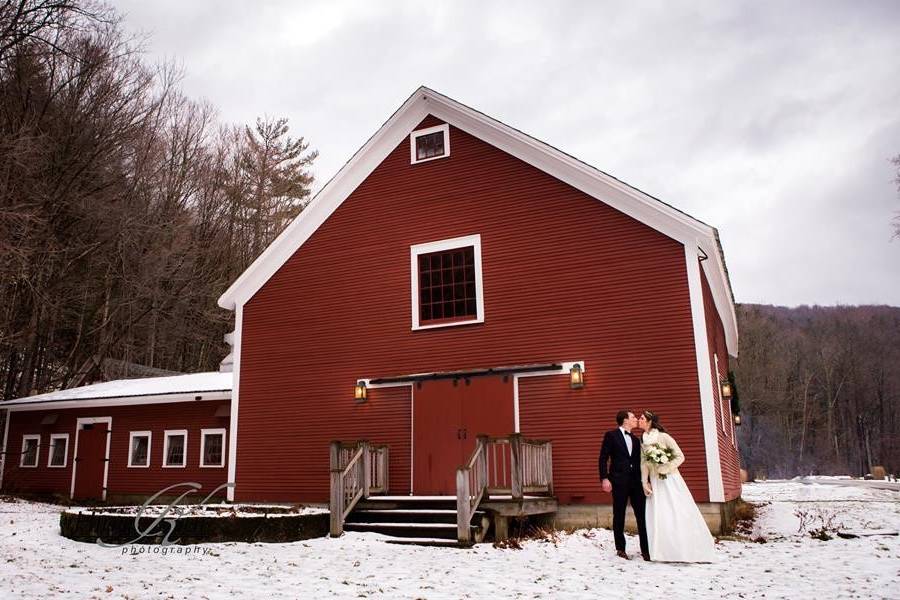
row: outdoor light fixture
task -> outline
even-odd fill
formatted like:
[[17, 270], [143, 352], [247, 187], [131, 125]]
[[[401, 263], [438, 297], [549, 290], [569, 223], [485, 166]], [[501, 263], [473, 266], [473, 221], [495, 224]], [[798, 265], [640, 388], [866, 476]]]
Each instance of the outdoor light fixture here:
[[736, 426], [740, 426], [741, 424], [741, 417], [739, 414], [735, 414], [733, 420], [734, 418], [734, 425]]
[[571, 367], [570, 372], [570, 387], [573, 389], [578, 389], [584, 386], [583, 370], [580, 364], [576, 363]]
[[721, 393], [723, 397], [728, 398], [732, 397], [732, 388], [731, 384], [728, 380], [724, 379], [721, 382]]
[[367, 390], [366, 386], [365, 381], [359, 380], [356, 385], [354, 392], [354, 398], [357, 403], [362, 403], [366, 401], [367, 397]]

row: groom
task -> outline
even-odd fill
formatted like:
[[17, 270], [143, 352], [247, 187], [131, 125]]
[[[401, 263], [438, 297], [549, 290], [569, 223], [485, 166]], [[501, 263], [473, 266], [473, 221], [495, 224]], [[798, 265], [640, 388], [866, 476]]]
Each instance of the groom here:
[[599, 459], [599, 469], [603, 492], [613, 493], [613, 527], [615, 544], [618, 556], [627, 560], [626, 545], [624, 533], [625, 512], [628, 501], [630, 500], [637, 524], [639, 535], [641, 552], [644, 560], [650, 560], [645, 521], [645, 496], [641, 480], [641, 455], [640, 442], [630, 431], [637, 426], [637, 420], [633, 412], [623, 410], [618, 412], [616, 418], [619, 428], [606, 432], [602, 444]]

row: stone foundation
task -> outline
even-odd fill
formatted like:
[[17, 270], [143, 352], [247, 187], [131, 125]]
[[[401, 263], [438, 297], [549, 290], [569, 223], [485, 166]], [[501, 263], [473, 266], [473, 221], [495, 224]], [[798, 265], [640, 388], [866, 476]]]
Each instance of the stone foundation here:
[[[600, 527], [612, 529], [612, 504], [574, 504], [564, 505], [560, 504], [553, 518], [552, 523], [557, 529], [574, 528]], [[698, 507], [713, 535], [723, 535], [731, 533], [733, 529], [735, 508], [741, 499], [736, 499], [723, 503], [698, 503]], [[636, 523], [630, 505], [626, 510], [626, 520], [625, 525], [626, 531], [636, 533]]]
[[[247, 542], [283, 543], [325, 536], [329, 531], [329, 513], [310, 514], [230, 517], [224, 516], [195, 516], [174, 518], [175, 526], [167, 540], [179, 545], [206, 543]], [[105, 544], [161, 544], [171, 529], [166, 522], [158, 523], [154, 517], [140, 517], [136, 530], [135, 516], [130, 514], [95, 513], [89, 510], [62, 512], [60, 518], [60, 531], [63, 536], [81, 542], [96, 543], [99, 537]], [[143, 536], [138, 532], [146, 531], [150, 535]]]

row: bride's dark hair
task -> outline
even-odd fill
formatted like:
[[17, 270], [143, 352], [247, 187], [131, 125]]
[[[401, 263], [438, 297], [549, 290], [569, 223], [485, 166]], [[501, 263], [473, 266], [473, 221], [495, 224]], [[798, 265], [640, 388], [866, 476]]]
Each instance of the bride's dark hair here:
[[648, 410], [643, 412], [643, 415], [647, 420], [651, 429], [657, 429], [659, 432], [664, 433], [666, 432], [665, 428], [660, 425], [658, 415], [655, 414]]

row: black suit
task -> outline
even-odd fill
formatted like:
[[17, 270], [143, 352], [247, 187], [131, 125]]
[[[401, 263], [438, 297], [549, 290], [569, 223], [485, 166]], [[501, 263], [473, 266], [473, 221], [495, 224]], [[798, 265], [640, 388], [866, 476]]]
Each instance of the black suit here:
[[625, 551], [624, 525], [626, 507], [630, 499], [637, 523], [642, 554], [649, 554], [646, 531], [645, 512], [646, 500], [641, 479], [641, 461], [640, 442], [634, 435], [627, 434], [632, 441], [632, 450], [629, 454], [625, 437], [619, 428], [606, 432], [601, 448], [599, 459], [600, 480], [609, 479], [612, 485], [613, 505], [613, 527], [616, 550]]

